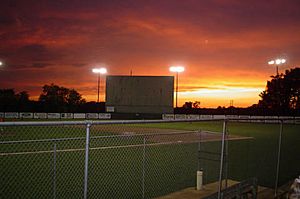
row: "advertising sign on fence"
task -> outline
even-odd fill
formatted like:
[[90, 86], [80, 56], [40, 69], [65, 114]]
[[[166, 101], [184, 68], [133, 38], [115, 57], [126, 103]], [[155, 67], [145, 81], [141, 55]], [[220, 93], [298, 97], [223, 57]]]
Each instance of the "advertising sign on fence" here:
[[227, 117], [224, 115], [213, 115], [213, 118], [216, 119], [225, 119]]
[[279, 116], [279, 119], [286, 120], [282, 122], [286, 123], [293, 124], [294, 124], [294, 117], [290, 116]]
[[294, 120], [295, 125], [296, 124], [300, 124], [300, 117], [295, 117]]
[[61, 118], [64, 119], [73, 119], [73, 113], [61, 113]]
[[200, 119], [212, 119], [213, 117], [213, 115], [200, 115]]
[[98, 119], [98, 113], [86, 113], [86, 119]]
[[185, 120], [186, 119], [186, 115], [184, 114], [175, 114], [175, 120]]
[[6, 112], [5, 114], [5, 118], [14, 119], [18, 119], [19, 117], [19, 113], [17, 112]]
[[163, 120], [174, 120], [174, 114], [163, 114], [162, 117]]
[[60, 119], [60, 113], [48, 113], [47, 116], [48, 119]]
[[[277, 120], [278, 118], [278, 116], [266, 116], [263, 118], [267, 119], [264, 121], [267, 123], [279, 123], [279, 120]], [[259, 117], [258, 115], [257, 117]]]
[[250, 116], [248, 115], [241, 115], [240, 114], [239, 119], [242, 119], [238, 121], [240, 122], [250, 122], [249, 118], [250, 120]]
[[47, 119], [47, 113], [34, 113], [34, 119]]
[[229, 119], [238, 119], [240, 117], [237, 115], [226, 115], [226, 118]]
[[186, 119], [191, 120], [198, 120], [200, 117], [200, 115], [197, 115], [194, 114], [190, 115], [186, 115]]
[[111, 119], [111, 114], [109, 113], [99, 113], [99, 119]]
[[265, 122], [265, 116], [250, 116], [251, 122], [255, 122], [253, 123], [257, 122], [261, 122], [259, 123], [264, 122]]
[[20, 118], [28, 119], [32, 119], [33, 117], [33, 113], [27, 112], [21, 112], [19, 116], [20, 116]]
[[112, 106], [107, 106], [106, 109], [107, 112], [115, 112], [115, 108]]
[[74, 119], [85, 119], [86, 114], [84, 113], [74, 113], [73, 115]]

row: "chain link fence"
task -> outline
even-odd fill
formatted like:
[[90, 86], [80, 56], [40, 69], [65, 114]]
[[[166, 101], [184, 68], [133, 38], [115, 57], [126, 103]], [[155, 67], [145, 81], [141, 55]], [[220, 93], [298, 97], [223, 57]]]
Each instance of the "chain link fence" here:
[[299, 154], [300, 146], [300, 125], [288, 120], [279, 120], [253, 121], [250, 123], [246, 120], [228, 120], [226, 123], [226, 135], [234, 135], [243, 137], [249, 139], [242, 139], [238, 141], [225, 141], [224, 148], [224, 154], [223, 179], [229, 178], [239, 182], [255, 177], [258, 179], [258, 183], [260, 187], [258, 191], [263, 195], [261, 198], [287, 198], [291, 185], [295, 178], [299, 176], [300, 172], [300, 158]]
[[[277, 189], [300, 173], [298, 166], [289, 164], [293, 161], [299, 165], [300, 161], [296, 151], [299, 145], [299, 125], [291, 124], [282, 124], [283, 128], [281, 140], [279, 143], [280, 124], [257, 124], [223, 120], [203, 121], [103, 121], [51, 122], [6, 122], [0, 123], [0, 198], [153, 198], [163, 196], [196, 185], [196, 171], [203, 170], [203, 183], [222, 182], [225, 178], [241, 181], [253, 176], [257, 177], [260, 185]], [[280, 157], [278, 153], [278, 146], [281, 146]], [[219, 191], [225, 187], [219, 185]], [[280, 165], [276, 164], [279, 158]]]

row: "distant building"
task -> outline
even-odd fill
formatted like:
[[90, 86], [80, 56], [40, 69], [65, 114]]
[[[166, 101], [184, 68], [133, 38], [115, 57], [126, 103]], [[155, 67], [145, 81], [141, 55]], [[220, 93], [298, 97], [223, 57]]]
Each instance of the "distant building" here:
[[173, 108], [174, 76], [106, 76], [106, 108], [107, 112], [126, 113], [173, 113]]

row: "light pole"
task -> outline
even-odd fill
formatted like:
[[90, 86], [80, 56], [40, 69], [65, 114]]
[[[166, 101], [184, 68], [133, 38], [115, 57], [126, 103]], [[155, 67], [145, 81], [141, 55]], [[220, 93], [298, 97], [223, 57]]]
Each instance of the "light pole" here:
[[[279, 75], [278, 66], [283, 64], [286, 63], [286, 59], [275, 59], [277, 60], [272, 60], [267, 63], [270, 65], [276, 65], [276, 78], [278, 78], [275, 85], [276, 87], [276, 92], [278, 104], [277, 112], [278, 116], [280, 115], [281, 103], [280, 88]], [[280, 166], [281, 151], [282, 139], [282, 127], [283, 129], [282, 123], [282, 119], [280, 122], [279, 143], [278, 144], [277, 162], [276, 169], [275, 184], [274, 197], [278, 196], [277, 195], [278, 187], [278, 181]]]
[[285, 63], [287, 61], [284, 59], [274, 59], [276, 60], [272, 60], [267, 63], [270, 65], [276, 65], [276, 75], [279, 76], [278, 66]]
[[102, 74], [106, 74], [107, 73], [107, 69], [105, 68], [95, 68], [91, 71], [94, 73], [98, 74], [98, 89], [97, 102], [99, 102], [99, 98], [100, 88], [100, 75]]
[[176, 74], [176, 108], [178, 108], [178, 79], [179, 73], [183, 72], [185, 69], [183, 66], [172, 66], [168, 69], [172, 72], [175, 72]]
[[280, 93], [279, 88], [280, 90], [280, 85], [279, 68], [278, 70], [279, 65], [283, 65], [282, 64], [286, 63], [286, 59], [278, 58], [274, 60], [271, 60], [267, 63], [270, 65], [275, 65], [276, 67], [276, 77], [274, 78], [278, 78], [275, 85], [276, 93], [279, 107], [278, 108], [278, 113], [279, 115], [279, 110], [281, 106], [281, 100]]

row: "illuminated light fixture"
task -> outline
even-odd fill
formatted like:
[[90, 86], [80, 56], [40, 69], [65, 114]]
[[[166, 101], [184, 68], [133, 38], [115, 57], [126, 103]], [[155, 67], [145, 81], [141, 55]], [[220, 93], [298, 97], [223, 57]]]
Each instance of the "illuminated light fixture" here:
[[277, 64], [281, 64], [281, 59], [276, 59], [275, 62]]
[[0, 61], [0, 66], [4, 65], [2, 64], [4, 63]]
[[95, 68], [91, 71], [94, 73], [105, 74], [107, 73], [107, 69], [105, 68]]
[[286, 62], [286, 59], [275, 59], [277, 60], [272, 60], [268, 62], [269, 65], [278, 64], [276, 65], [282, 64]]
[[279, 75], [278, 68], [279, 65], [286, 63], [286, 59], [282, 59], [281, 58], [277, 59], [268, 61], [269, 66], [270, 65], [274, 65], [275, 64], [276, 65], [276, 69], [277, 77]]
[[268, 62], [269, 65], [273, 65], [275, 62], [276, 61], [272, 60]]
[[168, 69], [172, 72], [182, 72], [186, 69], [182, 66], [172, 66]]
[[186, 69], [182, 66], [172, 66], [169, 68], [170, 72], [176, 72], [176, 108], [178, 108], [178, 76], [180, 75], [177, 75], [185, 70]]
[[105, 68], [96, 68], [92, 69], [92, 72], [98, 74], [98, 91], [97, 95], [98, 93], [97, 98], [97, 102], [99, 102], [99, 98], [100, 88], [100, 75], [102, 74], [106, 74], [107, 73], [107, 69]]

